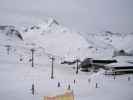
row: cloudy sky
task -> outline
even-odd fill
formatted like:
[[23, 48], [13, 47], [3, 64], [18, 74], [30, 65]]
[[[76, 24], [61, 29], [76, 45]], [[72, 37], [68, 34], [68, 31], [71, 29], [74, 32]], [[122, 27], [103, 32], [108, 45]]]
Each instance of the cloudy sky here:
[[7, 24], [11, 24], [19, 26], [27, 26], [31, 24], [41, 23], [44, 20], [48, 17], [53, 17], [63, 25], [69, 28], [77, 31], [89, 33], [90, 32], [101, 32], [107, 30], [111, 30], [111, 31], [128, 33], [133, 32], [133, 0], [0, 0], [0, 24], [3, 25]]

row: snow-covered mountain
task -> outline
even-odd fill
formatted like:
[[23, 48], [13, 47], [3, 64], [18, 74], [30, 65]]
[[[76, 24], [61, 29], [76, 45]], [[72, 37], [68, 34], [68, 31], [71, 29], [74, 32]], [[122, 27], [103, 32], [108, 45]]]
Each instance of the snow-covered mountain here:
[[24, 40], [23, 42], [23, 39], [22, 35], [16, 27], [11, 25], [1, 25], [0, 28], [0, 44], [1, 46], [10, 45], [14, 45], [14, 46], [23, 44]]
[[22, 37], [20, 32], [15, 28], [15, 26], [10, 25], [6, 25], [4, 26], [0, 26], [0, 35], [4, 35], [8, 37], [10, 38], [8, 39], [13, 39], [13, 37], [15, 37], [20, 40], [23, 40], [23, 37]]
[[118, 51], [123, 50], [127, 52], [128, 53], [129, 53], [133, 54], [133, 46], [132, 48], [131, 44], [133, 40], [133, 34], [131, 33], [123, 34], [125, 33], [116, 33], [109, 31], [103, 31], [105, 32], [97, 33], [92, 33], [86, 34], [82, 34], [88, 42], [92, 42], [93, 46], [96, 46], [97, 49], [98, 47], [106, 50], [110, 50], [112, 49], [114, 51]]
[[[85, 34], [73, 31], [61, 25], [59, 22], [52, 18], [48, 18], [48, 19], [42, 22], [42, 24], [29, 26], [27, 29], [27, 27], [22, 30], [21, 31], [17, 30], [15, 26], [0, 26], [0, 39], [2, 44], [11, 44], [13, 41], [13, 45], [19, 45], [20, 47], [31, 48], [35, 48], [37, 52], [38, 51], [43, 50], [45, 54], [51, 54], [57, 57], [59, 57], [65, 59], [73, 59], [78, 58], [83, 59], [86, 57], [100, 58], [102, 59], [111, 58], [113, 55], [114, 51], [119, 50], [125, 50], [126, 52], [133, 53], [133, 47], [131, 47], [131, 44], [133, 40], [133, 34], [126, 34], [118, 33], [114, 33], [110, 31], [107, 31], [99, 33], [92, 33]], [[20, 42], [21, 40], [21, 44]]]
[[81, 35], [76, 32], [70, 30], [66, 28], [61, 25], [54, 19], [48, 19], [48, 20], [43, 22], [43, 23], [39, 25], [35, 25], [25, 29], [23, 35], [24, 39], [27, 44], [33, 44], [44, 48], [45, 50], [45, 52], [50, 53], [54, 55], [59, 56], [63, 58], [68, 58], [72, 59], [76, 57], [81, 58], [82, 58], [88, 55], [89, 50], [88, 47], [90, 45]]

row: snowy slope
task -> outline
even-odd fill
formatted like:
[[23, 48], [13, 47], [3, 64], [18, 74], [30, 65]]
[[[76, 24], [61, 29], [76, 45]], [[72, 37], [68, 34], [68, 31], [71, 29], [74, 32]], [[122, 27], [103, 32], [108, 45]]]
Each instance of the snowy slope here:
[[88, 47], [90, 44], [81, 36], [78, 33], [71, 31], [68, 29], [59, 24], [56, 20], [53, 19], [49, 19], [49, 20], [39, 25], [33, 26], [29, 28], [25, 29], [23, 34], [25, 42], [28, 44], [33, 44], [44, 48], [45, 50], [45, 52], [50, 53], [54, 55], [59, 56], [65, 58], [75, 58], [73, 57], [83, 58], [88, 55], [89, 50]]
[[[3, 100], [43, 100], [44, 95], [45, 96], [51, 96], [60, 95], [64, 93], [68, 86], [70, 84], [72, 91], [73, 89], [74, 95], [75, 100], [119, 100], [132, 100], [133, 98], [132, 94], [133, 90], [133, 75], [129, 75], [117, 76], [115, 80], [114, 80], [113, 76], [104, 76], [103, 74], [103, 70], [98, 73], [85, 73], [81, 72], [80, 71], [78, 75], [75, 74], [75, 70], [70, 67], [67, 65], [62, 65], [55, 63], [54, 66], [54, 79], [52, 80], [50, 79], [51, 69], [50, 65], [51, 67], [50, 61], [49, 61], [45, 59], [49, 59], [47, 57], [41, 58], [39, 57], [35, 60], [36, 64], [34, 68], [31, 67], [30, 63], [24, 63], [17, 60], [18, 59], [16, 55], [8, 55], [4, 54], [6, 55], [1, 55], [0, 60], [0, 83], [1, 81], [0, 89], [0, 99]], [[31, 93], [31, 86], [34, 82], [35, 88], [35, 94], [34, 97]], [[60, 82], [61, 86], [62, 87], [57, 87], [58, 82]], [[96, 83], [98, 84], [98, 88], [96, 88]], [[41, 62], [38, 60], [43, 60], [43, 62], [39, 63]], [[128, 81], [128, 77], [130, 77], [130, 81]], [[75, 85], [74, 83], [74, 78], [76, 81]], [[89, 82], [88, 79], [92, 79]]]
[[133, 34], [129, 33], [126, 34], [122, 33], [114, 33], [109, 31], [105, 31], [105, 32], [98, 33], [94, 33], [82, 34], [88, 42], [92, 42], [93, 46], [99, 50], [102, 50], [102, 52], [106, 51], [110, 51], [107, 53], [111, 52], [109, 53], [113, 53], [113, 51], [124, 50], [129, 53], [133, 53], [132, 50], [133, 52], [133, 47], [131, 46], [133, 39]]
[[127, 34], [121, 33], [114, 33], [107, 31], [103, 33], [102, 34], [103, 38], [101, 38], [104, 42], [113, 46], [115, 50], [116, 49], [121, 50], [122, 49], [128, 51], [133, 50], [133, 47], [131, 47], [131, 44], [133, 40], [133, 35], [128, 33]]
[[115, 49], [120, 49], [118, 50], [122, 49], [128, 52], [131, 52], [129, 51], [133, 50], [133, 46], [132, 48], [131, 44], [133, 40], [133, 34], [127, 33], [128, 34], [118, 33], [117, 34], [115, 33], [111, 36], [110, 35], [111, 39], [110, 37], [110, 42], [112, 39], [112, 42], [109, 43], [112, 45], [113, 45]]
[[[53, 19], [49, 19], [48, 21], [44, 21], [42, 24], [33, 26], [25, 29], [24, 31], [21, 31], [23, 37], [23, 41], [16, 36], [15, 34], [11, 35], [5, 35], [5, 31], [0, 31], [0, 69], [0, 100], [43, 100], [43, 96], [51, 96], [61, 94], [66, 90], [70, 83], [72, 89], [74, 93], [75, 100], [133, 100], [133, 95], [132, 97], [133, 89], [133, 75], [129, 75], [117, 76], [115, 81], [113, 76], [103, 76], [104, 71], [102, 70], [97, 73], [91, 73], [93, 72], [87, 73], [79, 71], [79, 75], [75, 74], [75, 69], [73, 69], [74, 65], [71, 66], [59, 64], [58, 59], [66, 59], [64, 58], [71, 59], [77, 57], [83, 58], [88, 57], [101, 57], [101, 55], [104, 60], [107, 56], [111, 57], [114, 49], [118, 47], [118, 49], [124, 49], [128, 50], [133, 48], [130, 46], [132, 39], [132, 35], [122, 35], [117, 34], [117, 35], [112, 34], [106, 35], [109, 33], [95, 34], [89, 34], [83, 38], [81, 34], [70, 30], [60, 25], [57, 21]], [[50, 79], [51, 71], [51, 61], [49, 58], [50, 55], [54, 55], [56, 58], [54, 64], [54, 79], [52, 80]], [[30, 48], [35, 48], [34, 61], [35, 66], [33, 69], [31, 66], [31, 61], [30, 63], [31, 55]], [[31, 93], [31, 86], [34, 82], [35, 88], [35, 94], [34, 97]], [[118, 58], [124, 62], [126, 58], [126, 60], [132, 61], [133, 58], [128, 59], [128, 57]], [[7, 47], [4, 45], [11, 45], [8, 55], [7, 51]], [[61, 83], [61, 87], [59, 89], [57, 86], [58, 81]], [[96, 83], [98, 84], [98, 88], [96, 88]], [[130, 77], [130, 81], [128, 81], [128, 77]], [[76, 84], [74, 84], [74, 80], [76, 80]], [[121, 41], [126, 41], [122, 44]], [[88, 81], [89, 78], [92, 81]]]

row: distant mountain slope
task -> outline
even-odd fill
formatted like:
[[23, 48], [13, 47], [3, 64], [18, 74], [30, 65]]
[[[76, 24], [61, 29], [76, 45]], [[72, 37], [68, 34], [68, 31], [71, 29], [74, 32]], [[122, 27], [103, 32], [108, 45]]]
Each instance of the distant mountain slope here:
[[129, 33], [129, 34], [118, 33], [114, 33], [110, 31], [107, 31], [99, 33], [95, 33], [85, 34], [83, 35], [88, 42], [92, 42], [92, 44], [98, 48], [98, 47], [106, 50], [110, 50], [112, 49], [114, 51], [124, 50], [129, 53], [133, 53], [132, 50], [133, 52], [133, 47], [131, 46], [133, 39], [133, 34]]
[[16, 37], [18, 39], [23, 40], [23, 38], [21, 34], [15, 27], [15, 26], [10, 25], [6, 25], [4, 26], [0, 26], [0, 35], [4, 35], [10, 38], [11, 39], [13, 38], [11, 37]]

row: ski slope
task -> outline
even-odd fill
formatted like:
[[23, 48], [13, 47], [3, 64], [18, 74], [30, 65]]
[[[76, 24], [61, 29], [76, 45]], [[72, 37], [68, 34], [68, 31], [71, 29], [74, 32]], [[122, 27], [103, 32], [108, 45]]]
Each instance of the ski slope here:
[[[5, 53], [0, 53], [0, 99], [3, 100], [43, 100], [43, 96], [53, 96], [61, 94], [65, 93], [64, 92], [67, 88], [70, 83], [71, 89], [72, 91], [73, 89], [75, 100], [132, 100], [133, 98], [132, 94], [133, 92], [133, 75], [129, 75], [117, 76], [115, 80], [114, 80], [113, 76], [107, 76], [103, 75], [104, 71], [102, 69], [100, 72], [96, 73], [87, 73], [81, 72], [80, 73], [80, 70], [78, 75], [75, 74], [76, 69], [72, 68], [77, 65], [70, 66], [66, 65], [62, 65], [58, 63], [55, 60], [54, 67], [54, 79], [50, 79], [51, 71], [51, 60], [46, 56], [41, 56], [35, 55], [35, 66], [33, 69], [31, 66], [31, 62], [26, 62], [27, 59], [23, 59], [23, 61], [19, 61], [20, 56], [17, 55], [12, 52], [10, 55], [7, 55], [5, 51]], [[31, 86], [34, 82], [35, 88], [35, 94], [34, 97], [31, 93]], [[58, 82], [60, 82], [61, 86], [62, 87], [57, 87]], [[96, 83], [98, 84], [98, 88], [95, 87]], [[130, 77], [130, 81], [128, 81], [128, 77]], [[74, 85], [74, 80], [76, 81]], [[30, 58], [30, 54], [29, 57], [27, 58]], [[90, 79], [90, 81], [87, 80]], [[26, 53], [25, 56], [27, 55]]]

